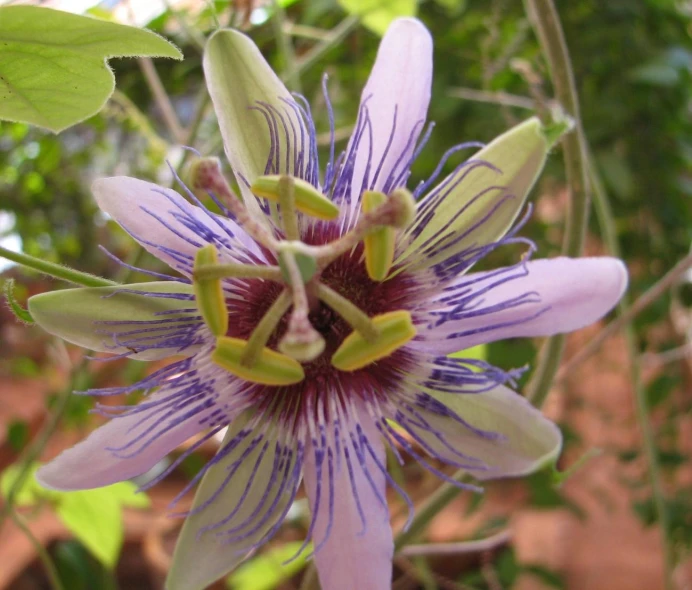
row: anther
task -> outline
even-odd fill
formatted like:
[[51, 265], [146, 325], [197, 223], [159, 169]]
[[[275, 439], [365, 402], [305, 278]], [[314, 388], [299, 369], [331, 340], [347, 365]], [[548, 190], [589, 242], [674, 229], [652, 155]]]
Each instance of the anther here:
[[332, 357], [331, 362], [334, 367], [341, 371], [350, 372], [360, 369], [390, 355], [410, 341], [416, 334], [409, 311], [400, 310], [382, 314], [371, 319], [378, 332], [378, 337], [373, 341], [366, 340], [361, 333], [354, 331], [345, 339]]
[[228, 314], [220, 278], [204, 278], [194, 277], [197, 270], [203, 266], [216, 265], [218, 258], [217, 251], [214, 245], [210, 244], [196, 251], [193, 269], [193, 286], [196, 302], [205, 323], [214, 336], [221, 336], [226, 334], [228, 327]]
[[253, 353], [253, 366], [247, 366], [242, 360], [246, 355], [250, 343], [241, 339], [226, 337], [218, 337], [216, 347], [211, 356], [213, 362], [224, 369], [242, 379], [255, 383], [273, 386], [291, 385], [302, 381], [305, 377], [302, 366], [294, 359], [265, 347], [259, 349]]
[[[339, 208], [330, 200], [308, 182], [298, 178], [293, 178], [295, 206], [298, 211], [317, 218], [327, 220], [332, 220], [339, 216]], [[259, 176], [251, 186], [251, 191], [258, 196], [276, 202], [280, 202], [280, 182], [283, 176], [277, 175]]]
[[[373, 230], [366, 234], [363, 240], [364, 244], [365, 263], [368, 276], [374, 281], [382, 281], [386, 278], [393, 263], [396, 236], [394, 228], [383, 226]], [[383, 193], [372, 191], [365, 191], [362, 197], [362, 209], [366, 214], [378, 208], [387, 201], [387, 196]]]

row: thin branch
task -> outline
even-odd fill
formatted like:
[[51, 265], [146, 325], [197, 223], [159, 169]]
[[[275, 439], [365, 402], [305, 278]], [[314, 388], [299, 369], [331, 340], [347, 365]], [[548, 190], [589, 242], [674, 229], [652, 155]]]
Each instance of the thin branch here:
[[153, 62], [151, 58], [144, 57], [138, 59], [138, 63], [148, 86], [160, 111], [171, 136], [176, 144], [182, 144], [185, 138], [185, 133], [176, 114], [175, 110], [156, 70]]
[[450, 555], [473, 554], [487, 551], [491, 551], [507, 544], [512, 540], [512, 533], [508, 530], [504, 530], [484, 539], [461, 542], [437, 543], [410, 545], [402, 547], [398, 554], [407, 556], [434, 555]]
[[638, 315], [662, 296], [665, 292], [676, 284], [680, 279], [692, 266], [692, 252], [681, 260], [662, 278], [637, 299], [635, 303], [604, 328], [583, 348], [563, 365], [558, 374], [556, 380], [560, 381], [564, 379], [583, 362], [598, 351], [605, 341], [631, 322]]
[[449, 90], [448, 94], [453, 97], [479, 102], [495, 104], [531, 110], [536, 110], [537, 105], [535, 100], [529, 97], [520, 96], [500, 91], [494, 92], [469, 88], [457, 87]]
[[[570, 57], [557, 11], [552, 0], [525, 0], [528, 15], [536, 32], [549, 65], [556, 97], [568, 115], [574, 119], [576, 128], [574, 132], [566, 134], [562, 141], [567, 184], [571, 192], [562, 251], [567, 256], [578, 256], [582, 253], [589, 212], [590, 198], [585, 143], [580, 117], [578, 97]], [[529, 385], [527, 397], [539, 408], [545, 401], [558, 368], [564, 348], [565, 336], [560, 334], [549, 339], [541, 352], [537, 368]]]

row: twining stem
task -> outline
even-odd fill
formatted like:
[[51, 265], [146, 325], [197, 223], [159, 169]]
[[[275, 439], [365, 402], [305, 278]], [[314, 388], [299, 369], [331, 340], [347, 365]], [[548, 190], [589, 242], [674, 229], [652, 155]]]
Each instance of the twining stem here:
[[23, 517], [17, 513], [12, 509], [10, 513], [10, 517], [15, 524], [24, 534], [31, 543], [39, 558], [49, 578], [53, 590], [65, 590], [56, 567], [46, 549], [34, 535]]
[[0, 257], [7, 259], [29, 268], [56, 278], [83, 286], [88, 287], [101, 287], [118, 285], [116, 282], [70, 268], [65, 266], [39, 259], [24, 253], [15, 252], [0, 246]]
[[141, 57], [138, 61], [142, 73], [158, 107], [171, 136], [175, 143], [179, 144], [183, 142], [186, 135], [177, 116], [174, 108], [162, 83], [151, 58], [145, 57]]
[[[648, 466], [649, 478], [660, 529], [664, 566], [665, 588], [670, 590], [674, 589], [673, 576], [675, 565], [673, 549], [670, 537], [670, 520], [664, 496], [657, 449], [650, 421], [648, 399], [642, 382], [634, 331], [630, 323], [624, 322], [624, 335], [629, 361], [630, 375], [634, 390], [637, 421], [641, 430], [643, 446]], [[602, 235], [608, 249], [613, 256], [622, 257], [612, 214], [605, 190], [593, 164], [593, 159], [588, 157], [591, 182], [594, 189], [594, 204]], [[626, 293], [618, 304], [619, 318], [633, 317], [628, 297]], [[683, 263], [679, 263], [674, 270]]]
[[[631, 306], [627, 305], [626, 311], [620, 310], [618, 317], [606, 326], [580, 350], [561, 367], [555, 380], [560, 381], [565, 378], [584, 361], [597, 352], [605, 341], [627, 325], [638, 315], [662, 296], [665, 292], [676, 284], [680, 279], [692, 266], [692, 252], [681, 260], [658, 281], [636, 300]], [[594, 186], [594, 196], [598, 192]], [[598, 216], [603, 216], [601, 211]], [[596, 208], [598, 213], [598, 204]]]
[[[567, 184], [571, 192], [566, 222], [565, 234], [562, 251], [567, 256], [579, 256], [582, 252], [587, 225], [590, 201], [590, 193], [585, 140], [581, 124], [578, 99], [570, 57], [557, 11], [553, 0], [525, 0], [526, 10], [536, 32], [549, 65], [556, 98], [575, 123], [575, 130], [563, 137], [562, 142]], [[534, 375], [527, 389], [527, 396], [538, 408], [543, 404], [552, 384], [564, 350], [565, 336], [560, 334], [549, 339], [541, 352]]]

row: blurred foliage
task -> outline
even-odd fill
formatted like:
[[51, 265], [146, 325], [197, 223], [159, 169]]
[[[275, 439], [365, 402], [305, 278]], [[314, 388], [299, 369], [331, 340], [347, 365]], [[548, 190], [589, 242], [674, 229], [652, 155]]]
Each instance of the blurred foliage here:
[[[667, 0], [572, 0], [558, 3], [575, 70], [585, 130], [598, 169], [608, 189], [623, 250], [632, 271], [632, 290], [639, 294], [689, 251], [692, 240], [692, 29], [689, 3]], [[159, 269], [152, 257], [140, 255], [131, 240], [98, 211], [88, 189], [96, 177], [125, 174], [172, 185], [166, 161], [178, 168], [184, 152], [173, 138], [136, 60], [111, 60], [118, 88], [103, 112], [57, 136], [23, 124], [0, 123], [0, 232], [19, 235], [26, 253], [112, 278], [120, 268], [97, 248], [101, 244], [124, 260]], [[387, 4], [407, 13], [416, 10], [435, 38], [434, 88], [429, 117], [437, 126], [413, 170], [414, 181], [428, 177], [447, 148], [467, 140], [487, 141], [532, 112], [486, 100], [466, 100], [453, 96], [458, 89], [481, 91], [490, 99], [498, 91], [539, 100], [552, 96], [546, 67], [525, 16], [521, 0], [408, 0]], [[375, 55], [383, 15], [355, 29], [301, 73], [301, 89], [312, 105], [319, 132], [328, 131], [327, 111], [319, 83], [326, 72], [339, 138], [353, 125], [362, 88]], [[215, 26], [212, 5], [221, 23], [229, 23], [229, 2], [218, 0], [188, 14], [166, 11], [147, 25], [173, 41], [185, 54], [184, 61], [157, 60], [156, 68], [182, 125], [189, 128], [205, 95], [199, 41]], [[661, 463], [669, 475], [689, 463], [689, 456], [676, 451], [680, 434], [676, 419], [691, 410], [690, 402], [673, 401], [675, 391], [689, 381], [684, 368], [676, 365], [649, 383], [647, 392], [653, 410], [665, 414], [659, 442]], [[322, 33], [339, 25], [357, 3], [347, 0], [304, 0], [284, 3], [287, 20], [304, 28], [292, 38], [298, 60], [310, 53]], [[53, 553], [69, 588], [96, 588], [102, 572], [84, 557], [83, 546], [62, 542]], [[640, 347], [653, 353], [679, 343], [653, 336], [653, 328], [670, 323], [672, 296], [666, 295], [636, 320]], [[494, 570], [501, 586], [509, 589], [519, 576], [535, 576], [547, 587], [565, 587], [558, 575], [537, 565], [520, 564], [511, 550], [500, 554]], [[247, 30], [279, 73], [287, 69], [268, 7], [253, 12]], [[537, 346], [527, 341], [504, 341], [476, 350], [478, 357], [505, 368], [534, 364]], [[542, 256], [555, 255], [560, 249], [562, 216], [535, 215], [522, 232], [536, 242]], [[536, 473], [529, 481], [529, 502], [543, 509], [563, 508], [580, 515], [580, 509], [553, 487], [552, 473]], [[687, 488], [668, 499], [675, 541], [692, 548], [692, 490]], [[205, 111], [193, 146], [204, 154], [222, 156], [221, 140], [210, 108]], [[563, 173], [557, 153], [541, 182], [547, 203], [559, 208]], [[228, 582], [233, 589], [260, 570], [276, 574], [262, 559], [273, 559], [271, 550], [239, 570]], [[75, 397], [68, 414], [69, 425], [84, 424], [91, 402], [87, 397]], [[26, 423], [11, 423], [7, 435], [14, 450], [20, 448], [29, 435]], [[478, 589], [498, 587], [481, 569], [459, 580]], [[28, 356], [17, 356], [12, 373], [36, 375], [38, 361]], [[645, 497], [633, 508], [647, 525], [656, 520], [652, 501]], [[142, 362], [120, 365], [120, 378], [127, 381], [144, 370]], [[620, 461], [635, 464], [641, 459], [638, 447], [620, 453]], [[197, 472], [203, 461], [193, 454], [183, 465], [189, 476]], [[689, 286], [677, 295], [683, 311], [692, 306]], [[496, 253], [493, 263], [517, 259], [518, 251]], [[567, 431], [566, 446], [579, 443], [579, 432]], [[451, 170], [468, 152], [449, 160], [445, 169]], [[86, 374], [79, 390], [90, 387], [92, 376]], [[596, 220], [592, 220], [593, 235], [599, 235]]]

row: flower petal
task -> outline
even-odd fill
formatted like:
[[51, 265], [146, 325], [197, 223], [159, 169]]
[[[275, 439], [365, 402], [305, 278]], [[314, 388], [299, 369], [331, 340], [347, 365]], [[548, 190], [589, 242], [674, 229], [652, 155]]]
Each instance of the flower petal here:
[[[222, 133], [226, 154], [248, 207], [258, 214], [259, 204], [248, 188], [259, 175], [289, 173], [309, 181], [316, 181], [318, 171], [308, 164], [313, 146], [296, 102], [265, 60], [252, 40], [242, 33], [232, 30], [219, 30], [211, 36], [206, 47], [203, 63], [206, 80]], [[270, 120], [273, 131], [268, 127]]]
[[393, 543], [385, 492], [385, 476], [383, 470], [386, 464], [384, 446], [374, 422], [362, 404], [358, 404], [354, 415], [340, 424], [336, 421], [326, 425], [326, 440], [321, 442], [315, 438], [307, 450], [304, 468], [305, 488], [313, 515], [313, 540], [315, 547], [315, 558], [322, 588], [330, 590], [389, 590], [391, 586]]
[[479, 344], [507, 338], [543, 336], [574, 331], [595, 322], [611, 310], [619, 301], [627, 286], [627, 270], [623, 263], [616, 258], [602, 257], [573, 259], [560, 257], [554, 259], [533, 261], [514, 267], [483, 273], [472, 273], [459, 279], [454, 290], [445, 291], [444, 306], [432, 314], [434, 318], [426, 330], [419, 330], [424, 339], [412, 342], [412, 346], [442, 354], [459, 351]]
[[419, 268], [429, 268], [447, 259], [490, 244], [502, 238], [512, 225], [544, 165], [550, 145], [544, 128], [538, 118], [531, 118], [498, 137], [448, 176], [419, 203], [416, 219], [404, 237], [405, 247], [397, 259], [398, 264]]
[[144, 248], [176, 270], [189, 275], [192, 267], [192, 261], [197, 250], [209, 243], [214, 243], [229, 261], [250, 262], [249, 253], [256, 255], [260, 252], [244, 231], [230, 219], [223, 218], [191, 204], [175, 191], [151, 183], [128, 177], [112, 177], [95, 180], [92, 189], [99, 207], [134, 237]]
[[[66, 491], [95, 488], [126, 480], [145, 473], [170, 452], [191, 437], [204, 430], [226, 424], [230, 418], [226, 407], [216, 403], [212, 385], [229, 394], [234, 390], [234, 380], [225, 374], [209, 374], [204, 365], [199, 366], [193, 358], [166, 367], [133, 387], [114, 388], [113, 394], [160, 386], [159, 390], [123, 413], [114, 415], [109, 422], [95, 430], [83, 441], [63, 452], [56, 458], [38, 470], [37, 479], [43, 485], [49, 488]], [[108, 414], [108, 406], [103, 406], [102, 412]], [[99, 391], [103, 394], [109, 390]]]
[[201, 590], [228, 572], [244, 559], [252, 549], [265, 541], [277, 531], [294, 498], [300, 481], [301, 449], [280, 443], [275, 437], [256, 432], [256, 426], [249, 426], [245, 416], [237, 418], [228, 430], [218, 454], [207, 467], [194, 499], [194, 504], [179, 536], [166, 586], [167, 590]]
[[29, 299], [29, 309], [35, 321], [49, 333], [90, 350], [120, 354], [127, 354], [131, 358], [141, 360], [156, 360], [176, 354], [191, 355], [199, 349], [197, 334], [202, 327], [192, 295], [192, 286], [174, 281], [140, 283], [119, 287], [82, 288], [61, 290], [36, 295]]
[[[393, 189], [405, 185], [411, 157], [425, 122], [430, 98], [433, 66], [432, 61], [432, 39], [426, 27], [415, 18], [401, 18], [394, 21], [388, 29], [380, 44], [375, 62], [361, 98], [360, 123], [365, 115], [363, 108], [367, 109], [371, 130], [366, 130], [358, 147], [353, 173], [351, 198], [353, 203], [357, 202], [364, 189], [389, 192]], [[355, 133], [347, 149], [347, 154], [356, 140]], [[366, 172], [368, 177], [364, 187]]]
[[526, 475], [555, 462], [559, 455], [562, 444], [562, 436], [557, 426], [545, 417], [522, 396], [502, 385], [486, 391], [474, 394], [434, 392], [419, 395], [415, 403], [400, 405], [399, 411], [391, 417], [407, 430], [431, 456], [464, 469], [478, 479], [482, 480]]

